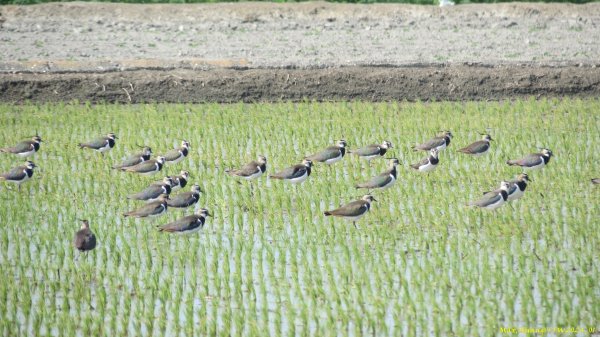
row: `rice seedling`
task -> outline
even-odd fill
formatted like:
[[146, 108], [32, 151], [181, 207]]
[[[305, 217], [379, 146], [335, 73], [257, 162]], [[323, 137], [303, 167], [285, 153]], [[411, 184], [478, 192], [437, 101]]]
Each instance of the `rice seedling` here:
[[[187, 335], [286, 336], [373, 335], [377, 336], [466, 335], [499, 335], [504, 328], [594, 328], [600, 320], [598, 201], [600, 190], [589, 180], [598, 176], [599, 100], [548, 99], [505, 102], [425, 103], [311, 103], [174, 105], [170, 104], [121, 105], [57, 104], [12, 106], [0, 104], [0, 148], [38, 133], [44, 140], [41, 150], [29, 158], [37, 164], [35, 176], [18, 190], [14, 184], [0, 182], [0, 335]], [[186, 209], [173, 208], [154, 220], [123, 218], [121, 214], [144, 204], [125, 197], [168, 175], [178, 175], [182, 169], [191, 172], [188, 188], [197, 182], [203, 191], [198, 202]], [[523, 197], [489, 213], [464, 206], [522, 171], [505, 163], [540, 147], [551, 148], [555, 156], [545, 168], [527, 173], [532, 178]], [[346, 140], [350, 149], [389, 140], [394, 146], [384, 157], [368, 161], [348, 155], [331, 167], [315, 162], [310, 178], [300, 184], [286, 184], [266, 178], [276, 170], [297, 164], [304, 156], [316, 153], [340, 139]], [[365, 194], [354, 187], [387, 170], [390, 157], [399, 158], [396, 184], [387, 189], [370, 191], [377, 200], [355, 228], [346, 220], [322, 215]], [[158, 175], [146, 177], [110, 169], [144, 144], [160, 155], [180, 146], [183, 139], [190, 143], [189, 154], [178, 163], [166, 163]], [[441, 130], [453, 131], [451, 146], [440, 152], [437, 170], [422, 175], [408, 166], [420, 160], [425, 152], [413, 152], [411, 147], [426, 141]], [[158, 231], [157, 227], [198, 211], [205, 206], [213, 215], [196, 234], [174, 235]], [[92, 219], [97, 247], [76, 259], [78, 253], [72, 246], [73, 234], [79, 227], [78, 219]], [[255, 160], [259, 154], [268, 158], [267, 173], [251, 181], [233, 178], [224, 171]], [[103, 155], [78, 149], [78, 142], [110, 132], [119, 136], [116, 146]], [[485, 132], [495, 139], [485, 156], [473, 157], [457, 152]], [[0, 154], [0, 172], [24, 164], [10, 154]], [[204, 127], [178, 129], [173, 120]]]

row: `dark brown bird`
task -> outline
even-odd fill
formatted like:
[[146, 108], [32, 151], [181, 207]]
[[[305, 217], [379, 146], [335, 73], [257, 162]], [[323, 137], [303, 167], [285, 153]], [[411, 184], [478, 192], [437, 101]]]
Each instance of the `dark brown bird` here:
[[167, 204], [169, 196], [165, 194], [161, 194], [156, 200], [146, 204], [138, 209], [129, 212], [123, 213], [124, 217], [134, 217], [138, 218], [151, 217], [155, 217], [165, 213], [167, 210], [168, 205]]
[[93, 250], [96, 246], [97, 241], [95, 235], [90, 229], [88, 220], [80, 220], [82, 224], [79, 231], [76, 232], [74, 239], [74, 244], [75, 248], [82, 252]]
[[459, 152], [475, 156], [480, 156], [488, 152], [490, 148], [490, 141], [494, 140], [489, 136], [491, 135], [485, 134], [482, 140], [477, 141], [465, 147], [458, 150], [458, 152]]

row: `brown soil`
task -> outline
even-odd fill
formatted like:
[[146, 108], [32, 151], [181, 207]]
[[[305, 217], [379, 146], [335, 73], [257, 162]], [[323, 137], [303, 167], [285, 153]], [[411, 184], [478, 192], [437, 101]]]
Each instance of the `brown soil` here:
[[600, 4], [575, 5], [563, 4], [519, 4], [467, 5], [444, 7], [400, 5], [355, 5], [312, 2], [296, 4], [255, 3], [186, 5], [138, 5], [99, 3], [59, 3], [31, 6], [0, 6], [0, 61], [0, 101], [9, 102], [74, 100], [100, 102], [204, 102], [267, 101], [313, 99], [320, 100], [466, 100], [498, 99], [529, 96], [600, 96]]

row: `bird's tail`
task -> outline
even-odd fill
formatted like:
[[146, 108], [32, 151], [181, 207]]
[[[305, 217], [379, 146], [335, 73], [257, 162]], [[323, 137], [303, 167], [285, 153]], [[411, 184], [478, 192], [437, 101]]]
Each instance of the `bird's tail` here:
[[283, 177], [276, 175], [270, 175], [269, 178], [276, 179], [283, 179]]
[[9, 152], [7, 148], [0, 148], [0, 152], [4, 153], [8, 153]]
[[508, 160], [506, 163], [511, 166], [518, 165], [518, 161], [516, 160]]
[[327, 211], [325, 211], [324, 214], [326, 216], [330, 216], [333, 214], [331, 212]]
[[88, 147], [88, 145], [84, 143], [80, 143], [78, 144], [79, 148], [80, 148], [82, 149]]

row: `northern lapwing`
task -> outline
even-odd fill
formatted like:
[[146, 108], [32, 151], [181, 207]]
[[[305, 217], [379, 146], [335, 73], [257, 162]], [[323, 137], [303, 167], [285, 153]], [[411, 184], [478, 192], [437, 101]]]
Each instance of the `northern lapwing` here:
[[175, 191], [183, 188], [186, 186], [190, 176], [189, 172], [187, 171], [182, 170], [181, 172], [180, 170], [180, 175], [174, 176], [169, 176], [173, 179], [172, 191]]
[[339, 208], [329, 211], [325, 211], [324, 214], [326, 216], [332, 216], [341, 217], [347, 220], [352, 221], [356, 228], [356, 221], [365, 215], [369, 211], [371, 206], [371, 202], [376, 201], [376, 200], [371, 194], [367, 194], [360, 199], [349, 203]]
[[234, 169], [226, 170], [226, 173], [232, 176], [240, 177], [246, 180], [252, 180], [258, 178], [266, 172], [267, 166], [266, 167], [267, 160], [265, 156], [259, 155], [256, 161], [253, 161], [245, 165], [239, 169]]
[[208, 216], [212, 216], [206, 208], [201, 208], [198, 214], [190, 215], [177, 220], [159, 227], [159, 231], [170, 232], [168, 233], [187, 234], [194, 233], [202, 229], [205, 223]]
[[392, 186], [396, 182], [397, 178], [397, 170], [396, 168], [399, 164], [399, 160], [395, 158], [391, 158], [389, 162], [389, 166], [388, 170], [373, 178], [369, 181], [365, 183], [360, 183], [355, 186], [357, 189], [364, 188], [369, 190], [374, 189], [379, 189], [383, 190], [388, 188]]
[[80, 230], [78, 230], [75, 234], [73, 242], [74, 246], [78, 251], [83, 252], [89, 251], [95, 248], [97, 243], [95, 234], [90, 230], [89, 221], [87, 220], [80, 220], [81, 224]]
[[430, 151], [430, 155], [419, 162], [414, 164], [411, 164], [410, 167], [420, 172], [428, 172], [432, 171], [438, 166], [439, 162], [439, 150], [436, 148], [432, 148]]
[[505, 163], [512, 166], [520, 166], [524, 169], [528, 169], [531, 170], [543, 168], [546, 164], [547, 165], [550, 159], [553, 155], [552, 151], [542, 147], [541, 152], [537, 153], [530, 154], [520, 159], [514, 160], [509, 160]]
[[103, 155], [105, 151], [106, 152], [110, 150], [114, 147], [116, 143], [116, 139], [118, 139], [114, 133], [110, 133], [103, 137], [100, 137], [89, 142], [79, 143], [79, 147], [83, 149], [87, 148], [95, 150], [99, 152]]
[[32, 178], [34, 172], [33, 169], [37, 167], [34, 163], [30, 161], [26, 161], [24, 165], [19, 166], [12, 169], [8, 172], [4, 173], [0, 173], [0, 181], [4, 180], [8, 182], [16, 183], [20, 192], [22, 183]]
[[[519, 199], [523, 196], [528, 182], [532, 180], [529, 177], [526, 173], [521, 173], [515, 179], [507, 181], [509, 184], [507, 201], [511, 201]], [[494, 192], [499, 193], [500, 189], [493, 191]], [[484, 194], [491, 193], [489, 192], [485, 192]]]
[[152, 154], [152, 150], [149, 146], [144, 146], [141, 152], [133, 154], [128, 157], [121, 163], [113, 166], [113, 169], [120, 169], [133, 166], [138, 164], [149, 160]]
[[168, 151], [164, 156], [166, 162], [169, 163], [177, 163], [183, 160], [188, 155], [190, 146], [189, 142], [185, 140], [181, 140], [181, 147]]
[[26, 140], [19, 143], [12, 147], [0, 148], [0, 152], [13, 154], [17, 155], [21, 157], [27, 157], [36, 153], [40, 148], [40, 144], [42, 140], [40, 136], [36, 135], [30, 140]]
[[508, 198], [509, 182], [503, 181], [499, 190], [491, 192], [486, 193], [483, 197], [478, 200], [468, 203], [467, 206], [474, 206], [488, 210], [494, 210], [502, 206], [506, 202]]
[[122, 171], [137, 173], [143, 175], [152, 175], [158, 173], [162, 169], [165, 162], [165, 157], [159, 156], [154, 159], [151, 159], [130, 167], [121, 168]]
[[386, 140], [379, 144], [373, 144], [354, 150], [349, 150], [348, 152], [356, 155], [360, 157], [369, 161], [373, 159], [383, 157], [388, 150], [393, 147], [392, 143]]
[[284, 180], [294, 184], [303, 182], [309, 177], [311, 173], [312, 161], [306, 158], [301, 162], [303, 163], [292, 166], [270, 176], [270, 178]]
[[477, 141], [465, 147], [458, 150], [458, 152], [459, 152], [475, 156], [480, 156], [485, 154], [489, 151], [490, 147], [490, 142], [493, 140], [490, 135], [486, 134], [485, 134], [482, 140]]
[[138, 218], [151, 217], [155, 217], [160, 215], [166, 212], [168, 207], [167, 203], [170, 196], [163, 194], [156, 200], [152, 202], [146, 204], [138, 209], [129, 212], [123, 213], [124, 217], [134, 217]]
[[526, 173], [521, 173], [515, 179], [508, 181], [509, 183], [508, 196], [507, 201], [511, 201], [519, 199], [523, 196], [525, 191], [527, 187], [528, 182], [532, 180], [529, 177]]
[[591, 179], [592, 184], [600, 184], [600, 178], [593, 178], [595, 179]]
[[198, 184], [194, 184], [189, 192], [183, 192], [173, 196], [168, 200], [168, 206], [176, 208], [184, 208], [193, 205], [198, 202], [200, 194], [202, 191]]
[[322, 151], [306, 157], [314, 162], [318, 162], [328, 164], [332, 164], [339, 161], [345, 156], [347, 143], [345, 140], [341, 139], [336, 142], [336, 145], [330, 146]]
[[137, 200], [144, 200], [150, 202], [157, 200], [162, 194], [168, 195], [171, 193], [172, 177], [166, 177], [159, 183], [154, 183], [152, 184], [142, 191], [138, 193], [129, 195], [127, 198]]
[[437, 136], [431, 139], [424, 143], [413, 146], [413, 151], [429, 151], [435, 147], [439, 152], [445, 149], [450, 145], [451, 139], [454, 135], [449, 131], [443, 131]]

